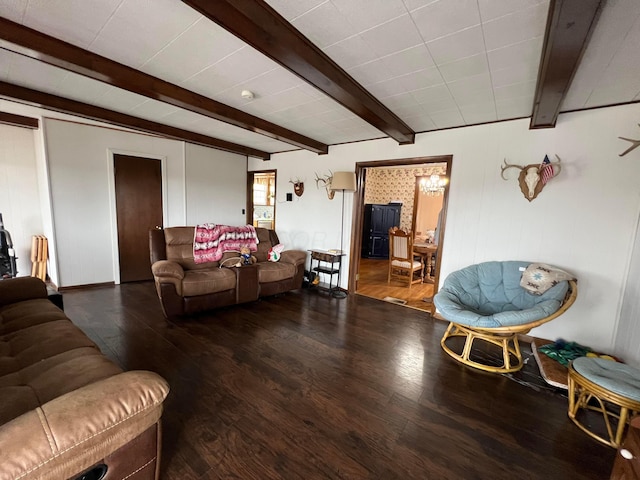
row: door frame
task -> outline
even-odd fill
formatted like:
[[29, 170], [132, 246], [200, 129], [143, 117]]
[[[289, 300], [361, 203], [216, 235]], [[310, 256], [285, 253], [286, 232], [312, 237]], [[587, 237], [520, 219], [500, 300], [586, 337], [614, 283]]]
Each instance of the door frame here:
[[355, 168], [357, 187], [353, 204], [351, 232], [351, 242], [349, 260], [348, 291], [351, 295], [357, 291], [357, 277], [359, 273], [360, 253], [360, 246], [362, 242], [362, 233], [364, 213], [364, 193], [366, 181], [366, 168], [383, 167], [396, 167], [411, 166], [429, 163], [446, 163], [446, 175], [449, 180], [445, 186], [442, 210], [438, 258], [434, 280], [434, 294], [437, 293], [441, 266], [441, 260], [445, 247], [443, 240], [446, 227], [446, 220], [453, 159], [453, 155], [439, 155], [441, 156], [418, 157], [373, 161], [357, 162]]
[[114, 155], [122, 155], [146, 158], [156, 160], [160, 160], [161, 166], [162, 206], [163, 226], [166, 222], [168, 217], [167, 200], [167, 157], [160, 155], [120, 149], [110, 148], [107, 151], [107, 172], [111, 229], [113, 277], [116, 285], [121, 283], [120, 278], [117, 217], [117, 209], [116, 204]]
[[253, 183], [255, 174], [274, 173], [274, 204], [273, 227], [275, 231], [277, 212], [276, 200], [277, 198], [277, 169], [268, 169], [266, 170], [257, 170], [247, 171], [246, 190], [246, 221], [247, 225], [253, 225]]

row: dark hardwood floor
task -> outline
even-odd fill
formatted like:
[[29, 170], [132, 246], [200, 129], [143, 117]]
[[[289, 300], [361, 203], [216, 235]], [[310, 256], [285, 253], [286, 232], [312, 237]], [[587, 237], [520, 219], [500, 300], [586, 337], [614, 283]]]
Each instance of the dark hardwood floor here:
[[[509, 377], [472, 370], [455, 362], [442, 351], [439, 344], [445, 325], [422, 312], [358, 295], [341, 300], [316, 291], [303, 290], [171, 323], [163, 318], [153, 284], [144, 282], [119, 286], [64, 291], [65, 312], [113, 359], [125, 369], [150, 369], [165, 377], [171, 386], [163, 417], [162, 479], [466, 479], [608, 479], [616, 451], [594, 442], [567, 418], [567, 398], [552, 389], [535, 389]], [[536, 370], [534, 361], [525, 368]]]

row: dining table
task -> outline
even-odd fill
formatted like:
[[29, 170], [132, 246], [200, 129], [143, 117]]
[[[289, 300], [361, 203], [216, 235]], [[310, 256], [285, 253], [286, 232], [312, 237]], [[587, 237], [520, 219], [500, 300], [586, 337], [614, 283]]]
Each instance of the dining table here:
[[437, 245], [430, 243], [413, 243], [413, 254], [421, 257], [424, 268], [422, 274], [421, 273], [423, 283], [434, 283], [434, 279], [433, 256], [437, 253], [438, 247]]

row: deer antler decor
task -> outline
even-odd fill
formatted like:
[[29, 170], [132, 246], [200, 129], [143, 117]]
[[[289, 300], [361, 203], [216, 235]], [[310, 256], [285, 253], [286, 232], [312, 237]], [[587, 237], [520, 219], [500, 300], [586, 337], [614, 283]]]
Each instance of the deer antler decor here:
[[547, 155], [542, 163], [538, 164], [531, 164], [524, 166], [513, 164], [508, 164], [504, 158], [504, 166], [501, 166], [501, 177], [505, 180], [507, 180], [504, 175], [505, 171], [511, 168], [516, 168], [520, 169], [520, 173], [518, 177], [520, 188], [526, 199], [530, 202], [537, 197], [547, 182], [559, 174], [561, 170], [561, 160], [556, 154], [557, 162], [550, 162]]
[[335, 195], [335, 191], [331, 189], [331, 185], [333, 177], [333, 172], [329, 171], [330, 175], [325, 175], [324, 178], [320, 178], [317, 173], [315, 173], [316, 177], [316, 185], [319, 189], [321, 184], [324, 189], [326, 189], [327, 195], [331, 201]]
[[296, 178], [295, 181], [291, 180], [288, 182], [293, 184], [294, 188], [294, 192], [296, 196], [301, 197], [304, 191], [304, 182], [302, 181], [298, 178]]

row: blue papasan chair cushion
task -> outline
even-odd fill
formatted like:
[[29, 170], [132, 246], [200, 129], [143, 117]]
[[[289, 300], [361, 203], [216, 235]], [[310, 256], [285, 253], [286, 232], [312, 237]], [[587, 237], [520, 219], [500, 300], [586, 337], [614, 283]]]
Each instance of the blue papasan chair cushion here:
[[434, 302], [442, 317], [451, 322], [474, 328], [492, 328], [509, 327], [531, 323], [549, 316], [559, 310], [570, 286], [567, 281], [562, 281], [550, 288], [541, 295], [535, 295], [520, 286], [522, 271], [532, 262], [512, 261], [491, 261], [470, 266], [452, 273], [446, 278], [441, 289], [434, 297]]

